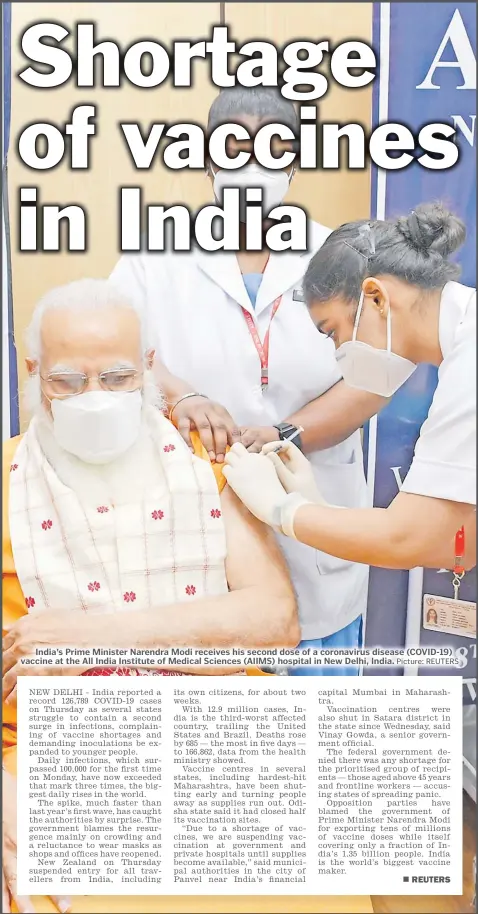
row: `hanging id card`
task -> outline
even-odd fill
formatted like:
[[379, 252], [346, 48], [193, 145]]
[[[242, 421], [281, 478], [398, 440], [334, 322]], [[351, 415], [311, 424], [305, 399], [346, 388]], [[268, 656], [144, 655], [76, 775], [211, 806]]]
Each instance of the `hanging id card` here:
[[465, 568], [463, 564], [465, 549], [465, 537], [464, 526], [457, 533], [455, 539], [455, 559], [453, 569], [453, 579], [452, 584], [454, 591], [454, 598], [449, 598], [427, 594], [424, 595], [423, 612], [423, 628], [470, 638], [476, 637], [476, 603], [460, 600], [458, 596], [461, 582], [465, 574]]
[[423, 605], [423, 629], [435, 631], [471, 638], [476, 637], [476, 603], [433, 595], [425, 594]]

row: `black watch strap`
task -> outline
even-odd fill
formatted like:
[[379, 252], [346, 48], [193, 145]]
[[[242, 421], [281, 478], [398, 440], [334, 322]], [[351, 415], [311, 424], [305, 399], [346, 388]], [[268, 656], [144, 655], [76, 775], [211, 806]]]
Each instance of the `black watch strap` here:
[[274, 426], [277, 430], [279, 434], [279, 438], [281, 441], [285, 441], [291, 438], [294, 445], [302, 451], [302, 443], [300, 435], [298, 432], [298, 427], [290, 423], [282, 422], [284, 423], [279, 423]]

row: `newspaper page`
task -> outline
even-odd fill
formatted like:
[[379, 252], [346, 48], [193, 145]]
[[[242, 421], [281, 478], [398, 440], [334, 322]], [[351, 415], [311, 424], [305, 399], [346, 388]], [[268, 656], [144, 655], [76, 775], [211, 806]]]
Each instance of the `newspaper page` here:
[[393, 914], [473, 911], [476, 870], [476, 383], [475, 201], [476, 23], [471, 3], [180, 2], [4, 3], [2, 92], [3, 538], [3, 818], [2, 911], [56, 914]]

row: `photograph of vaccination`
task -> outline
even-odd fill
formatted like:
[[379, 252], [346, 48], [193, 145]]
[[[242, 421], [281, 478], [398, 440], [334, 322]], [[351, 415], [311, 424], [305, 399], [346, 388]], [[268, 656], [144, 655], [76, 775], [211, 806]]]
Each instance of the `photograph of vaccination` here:
[[182, 2], [2, 2], [2, 382], [3, 476], [2, 604], [3, 822], [2, 912], [8, 914], [468, 914], [476, 909], [476, 13], [473, 2]]

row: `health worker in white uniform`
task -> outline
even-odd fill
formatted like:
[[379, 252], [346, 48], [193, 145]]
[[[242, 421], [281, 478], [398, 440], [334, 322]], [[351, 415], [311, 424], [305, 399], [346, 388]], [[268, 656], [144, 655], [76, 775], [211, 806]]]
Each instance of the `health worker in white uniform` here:
[[[347, 508], [361, 508], [367, 501], [359, 427], [385, 404], [385, 399], [344, 385], [332, 341], [317, 332], [303, 300], [302, 283], [311, 256], [323, 244], [330, 230], [319, 224], [310, 223], [310, 252], [247, 252], [244, 243], [239, 253], [207, 253], [198, 248], [191, 252], [143, 253], [123, 256], [110, 277], [122, 290], [147, 310], [149, 322], [156, 332], [156, 354], [163, 366], [159, 382], [169, 401], [172, 418], [187, 441], [190, 428], [195, 426], [212, 458], [222, 462], [227, 444], [239, 440], [249, 453], [259, 452], [265, 443], [290, 438], [301, 448], [328, 499]], [[330, 556], [321, 550], [312, 550], [291, 538], [280, 536], [298, 598], [303, 641], [325, 647], [358, 645], [361, 637], [361, 619], [366, 606], [368, 571], [366, 564]], [[253, 134], [263, 123], [285, 123], [297, 132], [297, 116], [294, 106], [276, 90], [238, 88], [222, 90], [210, 109], [208, 131], [223, 123], [241, 123]], [[253, 161], [238, 170], [217, 170], [211, 163], [208, 172], [218, 202], [225, 187], [239, 187], [242, 201], [247, 187], [262, 187], [265, 213], [283, 201], [293, 176], [292, 167], [266, 171]], [[231, 158], [251, 145], [231, 137], [226, 148]], [[291, 145], [278, 140], [277, 154]], [[357, 673], [350, 666], [341, 672]]]
[[332, 233], [310, 263], [304, 281], [304, 291], [315, 326], [336, 343], [338, 366], [347, 384], [389, 398], [410, 376], [420, 362], [438, 366], [438, 383], [428, 415], [421, 429], [410, 468], [401, 489], [387, 509], [336, 510], [339, 505], [312, 476], [307, 461], [291, 443], [279, 454], [266, 447], [261, 455], [249, 454], [236, 443], [225, 459], [230, 465], [224, 471], [230, 485], [253, 513], [290, 537], [342, 560], [390, 568], [409, 569], [416, 566], [454, 569], [459, 581], [465, 570], [476, 565], [476, 290], [456, 282], [460, 268], [447, 258], [463, 244], [466, 229], [460, 220], [438, 204], [426, 204], [396, 221], [346, 224]]

